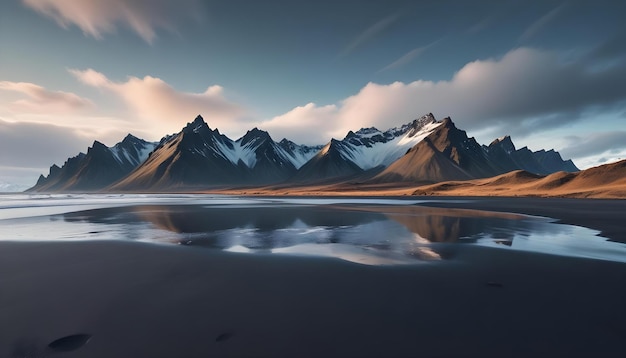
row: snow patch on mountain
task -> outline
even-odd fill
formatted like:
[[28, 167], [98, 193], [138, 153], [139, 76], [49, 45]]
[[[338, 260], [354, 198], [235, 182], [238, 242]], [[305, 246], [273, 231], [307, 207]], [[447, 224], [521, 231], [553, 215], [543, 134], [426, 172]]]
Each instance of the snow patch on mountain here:
[[[229, 161], [235, 165], [242, 163], [251, 169], [256, 166], [260, 156], [269, 156], [273, 158], [272, 160], [282, 165], [286, 163], [290, 163], [297, 169], [313, 157], [322, 146], [310, 146], [298, 145], [286, 139], [278, 143], [273, 141], [267, 132], [262, 131], [255, 128], [244, 136], [234, 141], [226, 137], [212, 137], [212, 144], [205, 143], [205, 147], [210, 149], [217, 155]], [[205, 152], [201, 150], [201, 155], [206, 156]]]
[[127, 149], [116, 146], [109, 148], [117, 162], [121, 164], [126, 163], [130, 163], [134, 166], [137, 166], [146, 160], [151, 152], [154, 150], [158, 143], [146, 143], [146, 145], [142, 147], [137, 148], [136, 156], [133, 156]]
[[159, 144], [155, 142], [148, 142], [128, 134], [123, 141], [116, 144], [112, 147], [108, 148], [117, 162], [122, 165], [126, 165], [130, 164], [133, 168], [142, 163], [147, 159], [149, 155], [156, 147]]
[[278, 144], [278, 148], [282, 156], [291, 162], [297, 170], [301, 167], [318, 153], [323, 147], [322, 145], [314, 146], [298, 145], [293, 142], [286, 139], [282, 139]]
[[219, 149], [225, 159], [236, 165], [241, 160], [247, 167], [252, 168], [256, 165], [257, 160], [255, 151], [258, 147], [260, 143], [250, 142], [242, 145], [242, 138], [232, 143], [232, 148], [229, 148], [225, 143], [218, 141], [215, 143]]

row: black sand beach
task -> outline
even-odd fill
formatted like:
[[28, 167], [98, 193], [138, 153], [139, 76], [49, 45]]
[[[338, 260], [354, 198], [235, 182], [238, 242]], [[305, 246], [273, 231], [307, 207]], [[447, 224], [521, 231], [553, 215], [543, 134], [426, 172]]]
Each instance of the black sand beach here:
[[[448, 245], [446, 261], [393, 266], [370, 266], [332, 259], [253, 254], [247, 255], [185, 246], [119, 241], [25, 242], [0, 242], [0, 357], [252, 357], [571, 357], [625, 357], [626, 307], [626, 264], [468, 245]], [[602, 230], [622, 224], [611, 211], [622, 206], [619, 202], [569, 202], [535, 199], [502, 201], [488, 199], [473, 204], [451, 203], [435, 204], [537, 214], [553, 211], [559, 220], [574, 220], [587, 209], [590, 222]], [[57, 352], [47, 346], [58, 338], [83, 333], [91, 337], [85, 345], [70, 352]]]

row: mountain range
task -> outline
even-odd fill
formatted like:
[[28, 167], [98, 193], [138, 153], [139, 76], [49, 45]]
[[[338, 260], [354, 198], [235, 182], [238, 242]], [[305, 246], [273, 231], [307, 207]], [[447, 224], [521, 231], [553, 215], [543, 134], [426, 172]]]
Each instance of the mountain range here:
[[47, 177], [41, 175], [36, 184], [30, 191], [92, 191], [102, 189], [126, 176], [147, 159], [149, 155], [158, 144], [145, 141], [128, 134], [122, 141], [110, 148], [98, 141], [94, 141], [93, 145], [89, 147], [86, 154], [81, 152], [76, 156], [69, 158], [61, 168], [55, 164], [51, 166]]
[[178, 133], [164, 137], [158, 143], [141, 140], [129, 134], [123, 141], [110, 148], [97, 141], [86, 151], [68, 159], [63, 166], [52, 165], [48, 176], [41, 176], [31, 191], [164, 191], [191, 190], [222, 186], [248, 186], [278, 184], [300, 184], [354, 180], [376, 183], [405, 182], [425, 184], [451, 180], [464, 180], [490, 177], [516, 170], [522, 170], [541, 175], [562, 171], [573, 172], [579, 171], [570, 159], [566, 161], [554, 150], [532, 152], [527, 148], [516, 149], [509, 135], [499, 138], [488, 145], [481, 145], [473, 138], [467, 137], [466, 132], [457, 128], [449, 117], [439, 121], [430, 113], [403, 125], [383, 131], [373, 127], [348, 132], [342, 140], [333, 139], [325, 145], [313, 146], [299, 145], [285, 138], [276, 143], [266, 131], [254, 128], [235, 141], [211, 128], [199, 115]]

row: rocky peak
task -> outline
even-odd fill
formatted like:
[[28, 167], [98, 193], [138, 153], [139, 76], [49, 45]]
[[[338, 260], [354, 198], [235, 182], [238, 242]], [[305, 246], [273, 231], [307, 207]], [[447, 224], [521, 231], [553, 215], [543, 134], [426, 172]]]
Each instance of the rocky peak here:
[[[353, 133], [354, 134], [361, 136], [369, 136], [381, 133], [377, 128], [373, 127], [368, 127], [370, 128], [363, 128], [359, 129], [356, 133]], [[351, 130], [350, 133], [351, 133], [353, 132]]]
[[206, 128], [206, 130], [210, 130], [210, 129], [205, 121], [201, 115], [198, 115], [192, 122], [188, 123], [182, 131], [186, 133], [193, 132], [197, 133]]
[[399, 127], [395, 127], [388, 130], [384, 133], [386, 137], [387, 136], [396, 137], [409, 132], [409, 136], [413, 136], [425, 126], [432, 123], [436, 122], [436, 120], [431, 112], [425, 115]]
[[492, 148], [499, 147], [506, 151], [507, 153], [511, 153], [515, 151], [516, 149], [509, 135], [507, 135], [496, 139], [489, 144], [488, 148]]
[[98, 152], [109, 149], [107, 146], [100, 142], [96, 140], [95, 140], [90, 148], [88, 148], [88, 153], [95, 151], [99, 151]]
[[240, 139], [242, 145], [247, 145], [245, 144], [261, 141], [270, 140], [271, 142], [271, 138], [268, 132], [259, 129], [255, 127], [251, 130], [247, 131], [245, 135]]
[[129, 133], [130, 134], [127, 134], [121, 142], [123, 144], [132, 144], [143, 143], [144, 141], [136, 137]]

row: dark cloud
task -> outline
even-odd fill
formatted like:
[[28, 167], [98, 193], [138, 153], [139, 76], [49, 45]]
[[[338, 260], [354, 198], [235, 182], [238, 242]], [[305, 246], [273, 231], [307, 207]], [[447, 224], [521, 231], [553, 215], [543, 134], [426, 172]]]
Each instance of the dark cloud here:
[[592, 69], [590, 65], [583, 61], [566, 63], [555, 53], [526, 49], [519, 49], [511, 52], [499, 61], [479, 61], [466, 65], [451, 82], [451, 88], [438, 98], [433, 98], [435, 104], [443, 99], [446, 103], [439, 104], [444, 113], [446, 108], [469, 129], [485, 129], [491, 127], [504, 127], [510, 134], [525, 135], [572, 123], [592, 113], [610, 110], [617, 111], [626, 107], [626, 67], [623, 63], [600, 70]]
[[[86, 149], [94, 141], [85, 138], [70, 128], [46, 124], [32, 123], [16, 123], [0, 120], [0, 167], [15, 167], [16, 173], [21, 169], [46, 169], [54, 163], [61, 165], [68, 157], [73, 156]], [[3, 174], [8, 175], [8, 168]]]
[[591, 64], [598, 63], [602, 64], [608, 61], [608, 62], [616, 60], [623, 60], [626, 55], [626, 25], [612, 36], [592, 49], [583, 57], [583, 61]]

